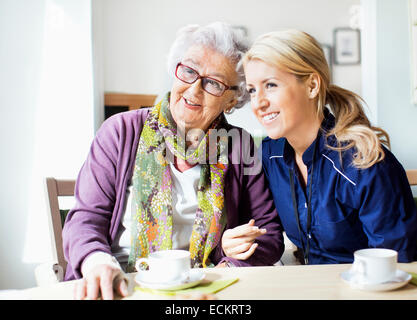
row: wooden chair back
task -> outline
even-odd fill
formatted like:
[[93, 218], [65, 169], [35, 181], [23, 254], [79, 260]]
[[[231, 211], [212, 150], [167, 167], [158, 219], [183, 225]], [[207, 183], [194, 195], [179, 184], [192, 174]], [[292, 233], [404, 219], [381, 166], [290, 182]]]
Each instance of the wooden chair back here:
[[416, 186], [417, 184], [417, 169], [408, 169], [410, 170], [406, 170], [406, 174], [409, 182], [410, 184], [410, 186]]
[[119, 107], [124, 106], [128, 107], [129, 111], [132, 110], [139, 109], [145, 107], [150, 107], [154, 105], [157, 95], [139, 94], [114, 93], [113, 93], [105, 93], [105, 103], [104, 101], [105, 106], [110, 106]]
[[146, 107], [152, 107], [155, 103], [157, 95], [143, 94], [138, 94], [116, 93], [105, 93], [104, 98], [104, 118], [105, 120], [114, 115], [121, 112], [129, 111]]
[[67, 263], [64, 257], [62, 237], [62, 231], [67, 211], [60, 209], [58, 197], [67, 197], [74, 196], [75, 180], [62, 180], [51, 177], [45, 178], [46, 186], [47, 201], [49, 209], [49, 217], [51, 233], [51, 239], [53, 250], [55, 256], [54, 258], [63, 269], [65, 275]]

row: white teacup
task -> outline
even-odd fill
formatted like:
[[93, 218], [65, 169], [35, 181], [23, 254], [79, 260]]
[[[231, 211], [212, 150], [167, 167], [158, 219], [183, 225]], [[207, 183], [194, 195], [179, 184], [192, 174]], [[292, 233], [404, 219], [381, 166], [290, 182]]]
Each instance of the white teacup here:
[[378, 284], [391, 281], [396, 275], [398, 253], [394, 250], [381, 248], [369, 248], [367, 249], [362, 249], [354, 252], [354, 260], [351, 271], [354, 275], [352, 280], [355, 282], [370, 284]]
[[[135, 266], [137, 271], [140, 273], [146, 274], [146, 279], [151, 282], [156, 282], [163, 283], [178, 280], [186, 277], [191, 269], [190, 256], [189, 251], [183, 250], [164, 250], [160, 251], [156, 251], [149, 254], [147, 258], [141, 258], [137, 260]], [[145, 263], [149, 266], [149, 270], [144, 270], [141, 266]]]

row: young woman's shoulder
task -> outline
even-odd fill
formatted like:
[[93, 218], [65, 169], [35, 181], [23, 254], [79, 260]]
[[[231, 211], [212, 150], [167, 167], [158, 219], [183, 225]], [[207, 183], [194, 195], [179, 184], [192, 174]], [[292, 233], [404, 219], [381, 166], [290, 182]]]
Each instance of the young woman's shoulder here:
[[402, 165], [391, 151], [384, 146], [383, 147], [385, 155], [384, 159], [367, 168], [358, 168], [353, 165], [353, 158], [355, 155], [355, 149], [349, 149], [340, 153], [334, 150], [330, 150], [322, 155], [326, 160], [330, 162], [334, 168], [349, 179], [351, 183], [358, 187], [366, 187], [370, 185], [371, 181], [378, 181], [382, 184], [390, 185], [398, 183], [406, 183], [406, 178], [405, 171]]
[[396, 157], [389, 149], [384, 146], [383, 147], [383, 148], [385, 156], [383, 160], [379, 162], [378, 162], [369, 168], [372, 171], [376, 174], [395, 175], [402, 175], [406, 176], [405, 174], [405, 170], [400, 162]]

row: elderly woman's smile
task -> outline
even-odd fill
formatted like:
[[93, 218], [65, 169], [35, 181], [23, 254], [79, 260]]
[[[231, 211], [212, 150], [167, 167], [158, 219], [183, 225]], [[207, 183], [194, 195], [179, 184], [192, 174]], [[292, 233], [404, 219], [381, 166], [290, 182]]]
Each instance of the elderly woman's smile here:
[[[215, 93], [222, 85], [231, 86], [236, 85], [237, 78], [237, 74], [229, 59], [217, 51], [211, 48], [200, 45], [196, 45], [189, 48], [183, 58], [180, 65], [181, 71], [177, 70], [177, 77], [175, 78], [171, 92], [170, 105], [171, 114], [179, 127], [186, 131], [197, 128], [206, 131], [211, 124], [222, 112], [231, 108], [237, 103], [234, 90], [225, 90], [220, 97], [206, 91], [208, 90]], [[204, 79], [198, 78], [192, 83], [187, 83], [178, 77], [187, 78], [191, 72], [194, 76], [209, 77]], [[205, 85], [203, 90], [203, 80]]]
[[201, 107], [201, 104], [193, 103], [192, 101], [188, 100], [185, 98], [183, 98], [185, 103], [185, 106], [188, 108], [193, 109], [191, 110]]

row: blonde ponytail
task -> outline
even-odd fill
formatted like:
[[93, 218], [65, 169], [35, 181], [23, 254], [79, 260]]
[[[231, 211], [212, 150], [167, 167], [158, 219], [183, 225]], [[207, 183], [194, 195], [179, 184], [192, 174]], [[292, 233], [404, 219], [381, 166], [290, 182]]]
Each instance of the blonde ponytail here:
[[369, 120], [365, 114], [362, 104], [362, 99], [356, 94], [350, 91], [331, 84], [326, 91], [326, 102], [329, 106], [336, 119], [334, 128], [327, 133], [327, 136], [334, 135], [336, 138], [338, 147], [328, 146], [329, 148], [340, 151], [344, 151], [354, 147], [355, 151], [353, 161], [355, 167], [363, 169], [367, 168], [384, 159], [385, 153], [382, 147], [382, 143], [390, 148], [390, 142], [388, 134], [382, 129], [371, 125]]

